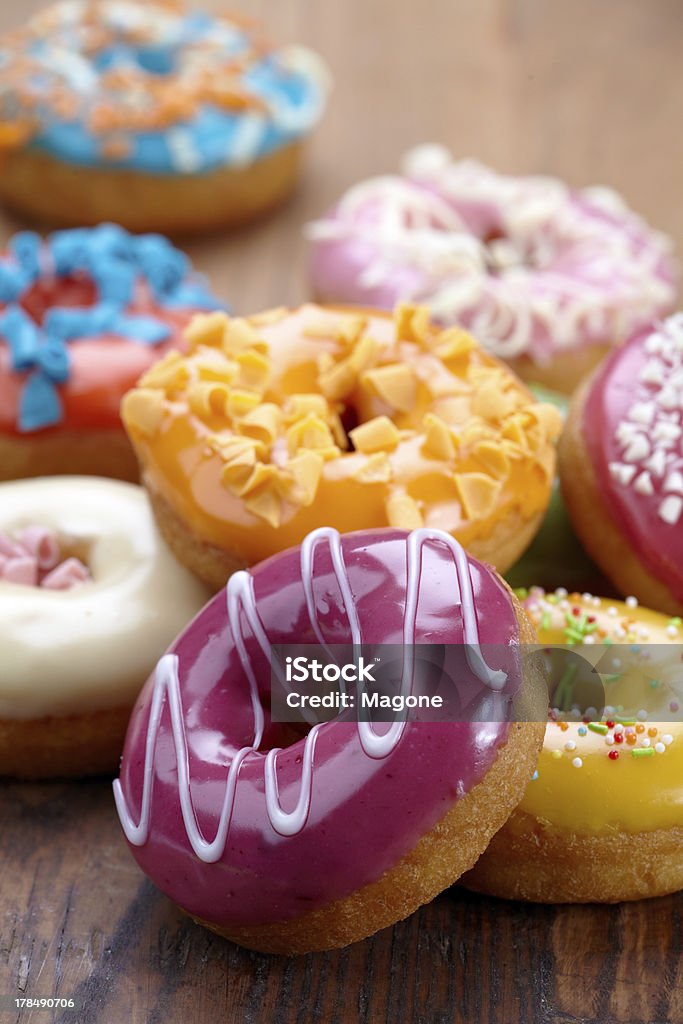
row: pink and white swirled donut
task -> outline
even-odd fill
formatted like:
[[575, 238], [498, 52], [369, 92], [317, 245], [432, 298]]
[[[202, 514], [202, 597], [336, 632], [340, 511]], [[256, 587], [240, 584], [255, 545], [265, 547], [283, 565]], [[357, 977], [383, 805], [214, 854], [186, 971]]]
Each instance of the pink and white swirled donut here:
[[401, 919], [456, 880], [477, 858], [518, 801], [532, 773], [544, 730], [543, 722], [511, 723], [506, 712], [495, 721], [406, 721], [383, 726], [358, 721], [346, 712], [294, 739], [271, 719], [268, 704], [271, 644], [405, 643], [465, 644], [476, 706], [484, 719], [493, 694], [508, 708], [534, 690], [534, 679], [523, 678], [516, 645], [533, 638], [532, 627], [511, 592], [493, 570], [468, 556], [458, 542], [442, 531], [388, 529], [345, 534], [324, 527], [309, 534], [303, 544], [235, 575], [170, 648], [145, 688], [132, 717], [115, 796], [124, 831], [139, 865], [167, 895], [202, 923], [241, 944], [266, 951], [295, 953], [344, 945]]
[[311, 274], [315, 293], [320, 300], [392, 309], [400, 299], [429, 304], [436, 319], [468, 327], [493, 354], [511, 363], [523, 377], [565, 392], [573, 390], [582, 375], [596, 364], [608, 349], [654, 318], [672, 311], [675, 298], [675, 271], [668, 239], [648, 227], [615, 192], [602, 187], [573, 190], [552, 177], [505, 177], [472, 160], [455, 162], [445, 148], [428, 144], [406, 154], [401, 174], [372, 178], [349, 189], [329, 214], [307, 228], [312, 244]]

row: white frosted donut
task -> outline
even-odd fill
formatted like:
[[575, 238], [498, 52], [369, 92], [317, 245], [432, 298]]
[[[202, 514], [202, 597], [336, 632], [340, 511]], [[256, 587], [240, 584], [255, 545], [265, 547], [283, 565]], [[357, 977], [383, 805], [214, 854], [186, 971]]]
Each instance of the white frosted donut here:
[[0, 580], [0, 717], [7, 726], [7, 720], [22, 721], [130, 708], [141, 685], [169, 643], [207, 600], [207, 590], [177, 563], [156, 530], [144, 490], [131, 484], [90, 477], [56, 477], [24, 480], [0, 484], [0, 533], [13, 536], [28, 526], [43, 526], [55, 531], [67, 553], [77, 552], [90, 571], [92, 579], [68, 590], [52, 590]]

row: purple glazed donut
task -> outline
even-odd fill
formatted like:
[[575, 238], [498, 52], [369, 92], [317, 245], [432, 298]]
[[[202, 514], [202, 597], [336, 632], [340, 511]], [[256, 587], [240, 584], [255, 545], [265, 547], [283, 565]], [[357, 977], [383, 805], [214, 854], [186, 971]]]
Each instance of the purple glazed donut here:
[[[115, 796], [124, 831], [139, 865], [170, 898], [203, 924], [241, 944], [266, 951], [298, 952], [344, 945], [406, 916], [455, 880], [472, 864], [518, 801], [532, 773], [543, 734], [543, 723], [512, 723], [512, 707], [536, 680], [523, 680], [518, 645], [533, 638], [531, 627], [510, 591], [492, 569], [468, 557], [455, 539], [440, 531], [418, 530], [410, 534], [392, 529], [346, 534], [323, 528], [310, 534], [303, 544], [235, 575], [170, 648], [142, 693], [132, 716]], [[347, 712], [283, 746], [283, 726], [271, 721], [267, 703], [271, 644], [462, 644], [483, 719], [492, 699], [506, 709], [495, 721], [406, 721], [383, 725], [360, 722]]]
[[392, 309], [399, 300], [428, 304], [435, 318], [446, 324], [460, 323], [474, 334], [490, 352], [510, 363], [524, 378], [568, 394], [609, 348], [654, 318], [671, 311], [675, 300], [675, 269], [670, 256], [670, 242], [631, 211], [617, 194], [603, 187], [572, 190], [552, 177], [507, 177], [471, 160], [456, 162], [442, 146], [421, 146], [404, 156], [402, 174], [372, 178], [349, 189], [328, 215], [307, 228], [312, 242], [311, 277], [318, 300]]

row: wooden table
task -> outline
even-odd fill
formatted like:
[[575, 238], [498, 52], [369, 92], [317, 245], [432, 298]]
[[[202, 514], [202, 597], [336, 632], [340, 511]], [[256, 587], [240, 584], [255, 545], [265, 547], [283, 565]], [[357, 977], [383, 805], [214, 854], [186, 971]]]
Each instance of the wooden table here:
[[[190, 923], [144, 880], [126, 850], [114, 813], [108, 781], [68, 785], [6, 785], [0, 789], [0, 994], [79, 997], [80, 1012], [0, 1014], [0, 1021], [61, 1020], [89, 1024], [214, 1024], [220, 1022], [372, 1022], [537, 1024], [679, 1024], [683, 1021], [682, 896], [619, 907], [530, 907], [487, 900], [452, 889], [411, 919], [347, 950], [293, 960], [246, 953]], [[239, 313], [306, 297], [306, 253], [299, 228], [359, 177], [395, 168], [402, 150], [421, 141], [444, 141], [456, 154], [476, 156], [507, 172], [554, 172], [576, 185], [603, 183], [619, 188], [637, 209], [683, 247], [683, 135], [681, 131], [683, 17], [677, 0], [295, 0], [240, 5], [267, 18], [277, 39], [310, 43], [328, 58], [337, 82], [328, 117], [315, 138], [305, 179], [294, 200], [274, 218], [229, 238], [215, 237], [190, 246], [194, 259]], [[0, 7], [0, 28], [16, 23], [35, 0], [5, 0]], [[15, 226], [2, 222], [3, 237]]]

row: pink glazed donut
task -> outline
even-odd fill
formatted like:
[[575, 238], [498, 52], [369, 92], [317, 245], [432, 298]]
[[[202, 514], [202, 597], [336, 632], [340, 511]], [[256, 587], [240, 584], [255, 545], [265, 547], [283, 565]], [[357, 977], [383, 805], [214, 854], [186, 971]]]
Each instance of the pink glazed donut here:
[[[324, 527], [309, 534], [300, 547], [275, 555], [248, 571], [238, 571], [171, 647], [142, 692], [131, 719], [115, 797], [125, 835], [141, 868], [172, 899], [200, 923], [242, 945], [267, 952], [298, 953], [347, 945], [403, 918], [451, 884], [473, 864], [517, 804], [533, 772], [543, 736], [547, 694], [540, 680], [522, 667], [517, 645], [534, 640], [533, 630], [519, 603], [495, 571], [471, 558], [448, 533], [423, 529], [408, 533], [390, 528], [343, 535]], [[464, 644], [482, 718], [495, 694], [507, 710], [494, 721], [408, 721], [382, 725], [359, 721], [348, 711], [303, 733], [271, 721], [268, 707], [271, 644], [315, 644], [329, 642]]]
[[495, 355], [509, 362], [523, 378], [569, 394], [584, 374], [595, 366], [608, 349], [654, 318], [671, 311], [676, 297], [669, 239], [649, 228], [611, 189], [589, 188], [577, 191], [550, 177], [507, 177], [471, 160], [455, 162], [445, 148], [428, 144], [406, 154], [402, 175], [374, 177], [351, 188], [327, 216], [307, 228], [312, 242], [311, 272], [314, 291], [319, 300], [392, 309], [400, 299], [429, 305], [436, 320], [464, 325]]
[[677, 616], [683, 615], [683, 312], [640, 332], [612, 354], [578, 392], [573, 400], [560, 445], [560, 471], [562, 487], [572, 522], [586, 550], [623, 595], [632, 595], [648, 607]]

